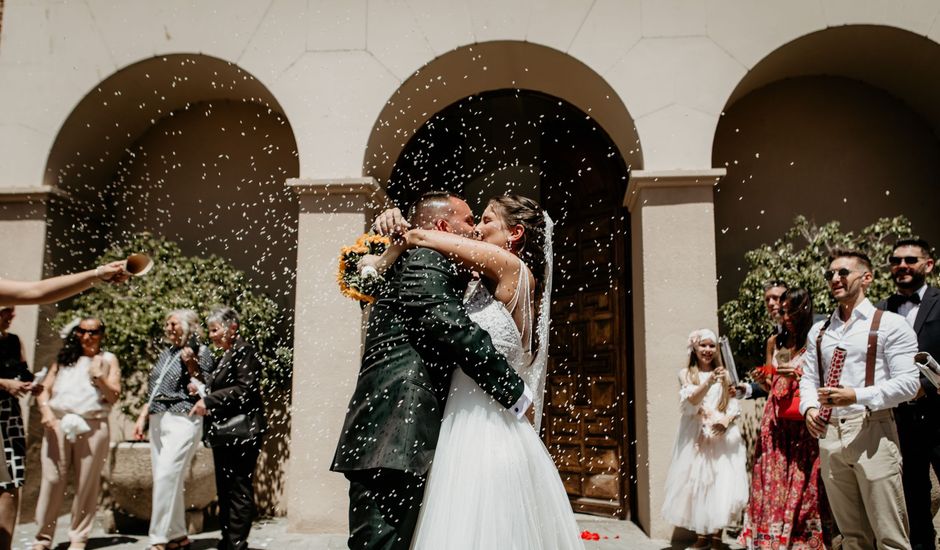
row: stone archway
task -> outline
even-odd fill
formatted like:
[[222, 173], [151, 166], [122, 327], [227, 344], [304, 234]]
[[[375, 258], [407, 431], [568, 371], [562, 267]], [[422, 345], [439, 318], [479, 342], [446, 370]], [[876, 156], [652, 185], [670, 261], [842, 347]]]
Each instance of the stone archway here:
[[446, 189], [463, 194], [478, 215], [490, 197], [510, 191], [539, 200], [555, 221], [555, 258], [551, 348], [542, 436], [556, 463], [575, 510], [622, 518], [628, 515], [635, 469], [631, 451], [633, 413], [629, 397], [633, 391], [631, 302], [629, 298], [629, 216], [620, 203], [627, 185], [628, 169], [607, 134], [583, 112], [559, 98], [527, 90], [495, 90], [460, 100], [436, 113], [409, 141], [393, 170], [386, 191], [396, 203], [405, 206], [430, 189]]
[[[78, 103], [61, 127], [48, 157], [43, 183], [69, 196], [53, 211], [47, 241], [52, 271], [58, 273], [79, 265], [87, 265], [117, 234], [147, 230], [178, 240], [186, 253], [213, 253], [229, 258], [288, 310], [293, 307], [293, 286], [290, 277], [279, 277], [285, 285], [273, 285], [261, 275], [293, 272], [295, 227], [281, 226], [281, 234], [261, 240], [243, 237], [239, 251], [227, 232], [274, 230], [280, 223], [291, 223], [297, 200], [282, 188], [285, 180], [298, 174], [296, 146], [291, 128], [275, 98], [260, 81], [230, 62], [199, 54], [174, 54], [136, 62], [102, 81]], [[229, 210], [237, 205], [235, 214], [215, 211], [214, 202]], [[191, 200], [173, 200], [179, 194], [188, 195]], [[241, 218], [241, 228], [233, 218]]]
[[[634, 389], [629, 215], [621, 204], [630, 170], [643, 167], [638, 137], [629, 113], [605, 80], [577, 60], [553, 49], [528, 43], [504, 41], [465, 46], [433, 60], [408, 79], [389, 100], [374, 127], [365, 155], [364, 174], [374, 177], [396, 203], [406, 205], [425, 189], [441, 186], [466, 193], [471, 204], [479, 206], [491, 195], [510, 189], [541, 200], [556, 219], [561, 219], [556, 244], [561, 252], [556, 266], [569, 265], [568, 287], [563, 284], [555, 294], [553, 372], [549, 377], [548, 408], [543, 436], [553, 454], [576, 510], [623, 518], [634, 508], [636, 469], [632, 405]], [[581, 149], [571, 139], [576, 135], [584, 138]], [[455, 151], [460, 158], [447, 160]]]
[[415, 132], [431, 117], [446, 106], [481, 92], [503, 89], [523, 89], [536, 91], [560, 98], [587, 114], [608, 134], [631, 171], [643, 169], [643, 158], [638, 134], [631, 115], [613, 88], [594, 70], [570, 55], [548, 47], [526, 42], [512, 41], [493, 41], [464, 46], [442, 55], [429, 62], [405, 81], [390, 98], [376, 120], [367, 144], [363, 162], [363, 174], [383, 183], [387, 181], [400, 154]]
[[924, 198], [940, 176], [940, 106], [934, 99], [940, 94], [940, 44], [908, 31], [886, 26], [854, 25], [826, 29], [798, 38], [767, 55], [740, 82], [729, 99], [713, 140], [713, 165], [727, 167], [727, 176], [716, 186], [715, 211], [720, 303], [733, 298], [744, 275], [744, 252], [781, 236], [798, 213], [822, 223], [837, 218], [846, 229], [859, 229], [879, 217], [903, 214], [911, 219], [916, 230], [929, 240], [940, 241], [940, 223]]
[[[283, 184], [299, 172], [294, 134], [278, 102], [264, 84], [233, 63], [201, 54], [175, 54], [155, 57], [129, 65], [100, 82], [79, 101], [60, 128], [47, 160], [44, 183], [59, 193], [50, 203], [46, 235], [46, 273], [58, 274], [91, 264], [111, 242], [123, 240], [128, 234], [146, 231], [178, 242], [186, 255], [224, 257], [245, 273], [256, 289], [274, 299], [286, 314], [283, 326], [274, 327], [290, 342], [293, 325], [297, 198]], [[258, 485], [259, 504], [266, 513], [283, 513], [282, 498], [288, 447], [290, 393], [283, 391], [268, 401], [269, 414], [285, 420], [273, 423], [260, 463]], [[36, 363], [49, 364], [59, 346], [49, 326], [42, 327]], [[113, 440], [128, 439], [129, 422], [117, 411], [110, 420]], [[41, 434], [41, 428], [33, 428], [30, 435]], [[42, 318], [51, 319], [51, 309]]]

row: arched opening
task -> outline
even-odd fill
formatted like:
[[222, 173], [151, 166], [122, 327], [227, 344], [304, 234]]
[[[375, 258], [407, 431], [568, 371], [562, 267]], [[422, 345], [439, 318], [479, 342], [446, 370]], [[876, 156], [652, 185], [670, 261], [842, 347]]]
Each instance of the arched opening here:
[[446, 189], [464, 194], [478, 215], [492, 196], [510, 191], [537, 199], [556, 221], [551, 351], [542, 437], [554, 458], [575, 510], [623, 518], [629, 513], [633, 475], [631, 408], [632, 368], [628, 215], [621, 205], [629, 169], [610, 137], [593, 119], [567, 101], [536, 91], [504, 88], [469, 96], [443, 108], [424, 123], [405, 146], [388, 181], [387, 192], [397, 204], [406, 205], [430, 189]]
[[566, 101], [592, 118], [608, 134], [627, 166], [634, 170], [643, 169], [642, 153], [638, 134], [632, 117], [614, 89], [596, 72], [578, 60], [560, 51], [533, 43], [512, 41], [492, 41], [458, 48], [433, 60], [416, 72], [398, 88], [379, 115], [369, 139], [363, 163], [363, 174], [374, 177], [381, 182], [387, 181], [405, 146], [419, 128], [444, 107], [483, 91], [513, 89], [538, 91]]
[[[78, 103], [60, 129], [47, 162], [44, 182], [61, 190], [66, 198], [52, 201], [47, 227], [47, 273], [58, 274], [89, 266], [110, 244], [138, 232], [148, 232], [178, 242], [186, 256], [221, 256], [243, 271], [256, 290], [274, 299], [285, 313], [282, 325], [270, 328], [283, 336], [285, 342], [293, 341], [294, 277], [296, 262], [297, 199], [284, 185], [287, 179], [298, 175], [297, 149], [292, 129], [273, 94], [259, 81], [232, 63], [200, 54], [177, 54], [151, 58], [128, 66], [102, 81]], [[283, 486], [283, 467], [288, 455], [286, 440], [290, 422], [273, 422], [259, 470], [259, 502], [265, 513], [284, 513], [277, 508]], [[288, 417], [289, 394], [281, 392], [268, 403], [269, 414], [284, 418]], [[129, 424], [115, 414], [111, 430], [115, 439], [128, 439]], [[47, 359], [59, 346], [48, 340], [39, 350]]]
[[746, 75], [730, 98], [716, 132], [713, 151], [714, 165], [727, 167], [728, 174], [716, 188], [715, 211], [720, 303], [735, 297], [745, 273], [744, 252], [781, 236], [799, 213], [821, 223], [838, 219], [844, 228], [856, 230], [883, 216], [906, 215], [923, 238], [936, 242], [940, 237], [940, 224], [929, 201], [924, 201], [940, 177], [940, 105], [934, 100], [940, 93], [940, 45], [922, 36], [891, 27], [860, 25], [826, 29], [800, 38], [771, 53]]
[[44, 182], [67, 193], [68, 199], [54, 203], [48, 239], [51, 272], [57, 273], [90, 263], [114, 237], [145, 230], [178, 241], [186, 254], [220, 255], [244, 270], [255, 285], [289, 310], [293, 307], [293, 274], [295, 261], [296, 199], [283, 186], [285, 180], [298, 174], [296, 146], [291, 128], [273, 96], [258, 80], [231, 63], [201, 55], [179, 54], [143, 60], [112, 75], [84, 97], [62, 126], [48, 159]]

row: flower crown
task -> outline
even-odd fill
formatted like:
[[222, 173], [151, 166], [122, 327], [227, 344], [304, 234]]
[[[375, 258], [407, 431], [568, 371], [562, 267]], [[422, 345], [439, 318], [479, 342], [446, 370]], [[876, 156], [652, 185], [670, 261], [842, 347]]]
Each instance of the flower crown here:
[[709, 329], [698, 329], [691, 332], [688, 337], [688, 344], [687, 346], [689, 353], [693, 353], [697, 344], [704, 340], [710, 340], [713, 342], [718, 343], [718, 339], [715, 333]]

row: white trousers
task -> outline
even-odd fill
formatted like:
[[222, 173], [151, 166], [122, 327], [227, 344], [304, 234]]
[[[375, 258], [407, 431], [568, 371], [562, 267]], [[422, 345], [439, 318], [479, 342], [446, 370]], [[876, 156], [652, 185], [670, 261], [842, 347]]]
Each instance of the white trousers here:
[[187, 535], [184, 499], [184, 480], [189, 470], [191, 460], [200, 442], [202, 433], [202, 417], [196, 416], [191, 417], [178, 413], [159, 413], [150, 416], [150, 436], [153, 478], [152, 507], [149, 530], [149, 540], [151, 545], [164, 544]]

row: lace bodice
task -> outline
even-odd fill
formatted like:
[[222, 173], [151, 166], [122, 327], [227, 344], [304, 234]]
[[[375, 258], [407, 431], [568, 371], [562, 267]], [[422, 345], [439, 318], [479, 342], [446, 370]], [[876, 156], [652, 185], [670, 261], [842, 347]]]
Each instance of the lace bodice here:
[[465, 305], [470, 318], [489, 334], [497, 350], [504, 355], [511, 366], [519, 373], [531, 360], [530, 355], [523, 349], [521, 335], [511, 315], [504, 305], [495, 299], [483, 283], [479, 281], [473, 281], [468, 288]]

